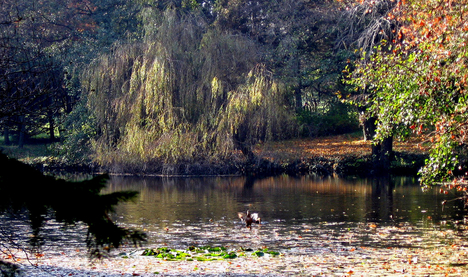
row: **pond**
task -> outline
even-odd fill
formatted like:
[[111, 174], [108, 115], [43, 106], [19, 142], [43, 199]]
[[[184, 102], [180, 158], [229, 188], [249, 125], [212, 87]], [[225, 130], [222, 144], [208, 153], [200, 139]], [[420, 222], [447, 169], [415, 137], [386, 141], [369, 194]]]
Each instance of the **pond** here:
[[[450, 201], [445, 206], [441, 203], [456, 196], [439, 194], [436, 189], [423, 192], [414, 177], [399, 177], [367, 179], [306, 176], [299, 177], [281, 176], [259, 179], [240, 177], [166, 178], [112, 177], [107, 191], [134, 190], [140, 192], [136, 203], [129, 203], [118, 206], [114, 220], [126, 226], [143, 229], [149, 234], [149, 245], [169, 245], [173, 247], [184, 247], [192, 245], [217, 245], [232, 244], [236, 246], [249, 243], [252, 247], [263, 247], [289, 249], [302, 243], [310, 245], [312, 249], [319, 249], [324, 246], [320, 238], [339, 238], [344, 234], [353, 235], [353, 242], [349, 241], [339, 243], [358, 243], [362, 245], [373, 243], [370, 231], [377, 226], [412, 226], [414, 231], [407, 235], [424, 232], [424, 228], [429, 227], [450, 225], [455, 222], [463, 220], [466, 210], [460, 202]], [[248, 210], [259, 213], [263, 223], [249, 229], [238, 219], [237, 212]], [[409, 242], [404, 238], [395, 238], [382, 242], [382, 248], [394, 245], [404, 245]]]
[[[138, 191], [139, 195], [135, 202], [120, 204], [112, 215], [114, 220], [125, 227], [141, 230], [148, 234], [148, 242], [141, 247], [125, 245], [100, 263], [89, 264], [83, 239], [86, 233], [86, 226], [64, 230], [52, 219], [43, 228], [49, 239], [43, 247], [44, 253], [33, 260], [22, 252], [14, 253], [18, 263], [28, 276], [56, 276], [154, 276], [159, 273], [165, 276], [217, 276], [221, 275], [244, 276], [347, 276], [351, 275], [368, 276], [410, 275], [427, 276], [431, 275], [468, 276], [468, 249], [466, 221], [467, 210], [460, 201], [452, 201], [457, 196], [440, 194], [436, 189], [423, 192], [414, 177], [396, 177], [367, 179], [307, 176], [298, 177], [282, 176], [259, 179], [243, 177], [204, 177], [196, 178], [120, 177], [112, 176], [105, 193], [126, 190]], [[219, 258], [191, 252], [192, 257], [178, 260], [142, 255], [146, 253], [160, 253], [164, 248], [172, 255], [193, 249], [225, 248], [234, 258]], [[238, 219], [237, 212], [248, 210], [260, 214], [263, 223], [248, 228]], [[25, 222], [6, 220], [0, 230], [24, 229]], [[27, 241], [30, 235], [24, 231], [23, 240]], [[443, 200], [448, 200], [446, 205], [442, 205]]]

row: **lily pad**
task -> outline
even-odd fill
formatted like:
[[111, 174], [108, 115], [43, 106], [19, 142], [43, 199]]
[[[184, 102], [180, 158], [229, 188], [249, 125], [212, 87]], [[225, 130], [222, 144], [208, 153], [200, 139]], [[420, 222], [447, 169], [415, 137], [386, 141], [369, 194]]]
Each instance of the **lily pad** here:
[[[200, 261], [211, 261], [229, 259], [233, 259], [241, 257], [245, 257], [244, 251], [254, 251], [251, 249], [245, 249], [241, 248], [237, 253], [234, 251], [228, 251], [226, 247], [220, 246], [215, 247], [207, 246], [196, 247], [191, 245], [188, 249], [184, 250], [169, 249], [165, 247], [154, 249], [145, 249], [142, 254], [144, 256], [153, 256], [156, 258], [163, 259], [167, 261], [178, 261], [182, 260], [191, 261], [195, 260]], [[267, 254], [274, 256], [280, 255], [280, 253], [275, 251], [271, 251], [267, 248], [263, 248], [253, 252], [251, 255], [261, 257]]]

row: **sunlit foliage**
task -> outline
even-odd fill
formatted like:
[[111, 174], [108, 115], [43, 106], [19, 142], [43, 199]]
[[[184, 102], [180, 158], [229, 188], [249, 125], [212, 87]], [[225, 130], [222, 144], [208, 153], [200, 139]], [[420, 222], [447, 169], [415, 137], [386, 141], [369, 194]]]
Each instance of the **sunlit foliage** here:
[[169, 9], [162, 14], [149, 10], [147, 15], [149, 24], [144, 41], [137, 43], [122, 43], [116, 46], [112, 52], [97, 59], [88, 69], [83, 80], [89, 98], [88, 107], [93, 110], [97, 121], [98, 137], [93, 143], [97, 161], [103, 164], [119, 162], [139, 163], [150, 161], [163, 161], [167, 163], [196, 160], [202, 158], [210, 159], [227, 158], [235, 148], [249, 153], [249, 146], [260, 140], [273, 139], [285, 134], [293, 127], [282, 104], [283, 99], [281, 85], [276, 82], [261, 61], [260, 50], [247, 38], [222, 32], [209, 28], [201, 17], [191, 14], [179, 14], [175, 9]]
[[369, 112], [378, 117], [378, 138], [384, 138], [398, 130], [404, 133], [412, 133], [425, 139], [432, 147], [430, 159], [426, 161], [426, 166], [420, 171], [422, 184], [453, 181], [451, 185], [465, 191], [465, 177], [467, 170], [464, 157], [466, 153], [465, 147], [468, 117], [466, 112], [467, 106], [466, 78], [468, 73], [467, 68], [467, 48], [468, 24], [466, 20], [468, 13], [468, 2], [464, 0], [454, 1], [430, 0], [432, 1], [400, 1], [386, 17], [399, 22], [401, 27], [394, 30], [396, 37], [391, 41], [385, 41], [376, 49], [377, 53], [368, 60], [364, 58], [353, 73], [351, 83], [373, 94], [373, 102]]

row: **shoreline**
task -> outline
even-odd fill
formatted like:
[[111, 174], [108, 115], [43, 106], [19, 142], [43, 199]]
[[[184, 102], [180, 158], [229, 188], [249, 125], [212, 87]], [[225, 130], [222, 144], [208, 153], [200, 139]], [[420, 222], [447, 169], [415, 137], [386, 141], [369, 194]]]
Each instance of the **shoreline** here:
[[374, 163], [371, 155], [360, 155], [362, 156], [349, 155], [326, 158], [322, 157], [302, 159], [290, 161], [271, 161], [263, 157], [259, 157], [255, 160], [251, 161], [245, 161], [234, 166], [218, 164], [218, 165], [207, 164], [207, 165], [196, 164], [194, 169], [190, 164], [166, 165], [174, 169], [169, 172], [159, 166], [146, 168], [157, 168], [157, 170], [138, 170], [134, 168], [130, 170], [125, 170], [128, 166], [99, 167], [94, 165], [90, 166], [83, 165], [79, 166], [73, 166], [57, 164], [55, 165], [36, 163], [31, 165], [44, 173], [53, 175], [68, 174], [88, 174], [92, 175], [107, 174], [113, 176], [133, 176], [146, 177], [179, 178], [216, 177], [239, 176], [261, 177], [278, 176], [284, 174], [292, 176], [299, 176], [313, 174], [321, 176], [329, 176], [335, 174], [339, 176], [359, 176], [363, 177], [380, 176], [389, 174], [397, 176], [415, 176], [420, 168], [424, 165], [424, 161], [428, 156], [425, 154], [414, 154], [395, 152], [395, 158], [392, 162], [389, 170], [383, 170], [374, 167]]
[[[335, 174], [342, 176], [350, 175], [371, 176], [384, 175], [390, 173], [394, 175], [415, 175], [424, 164], [424, 160], [428, 157], [427, 152], [427, 145], [413, 140], [403, 141], [395, 141], [393, 149], [395, 154], [390, 166], [390, 171], [376, 169], [371, 153], [371, 142], [363, 140], [354, 134], [336, 136], [288, 140], [262, 143], [255, 146], [253, 150], [255, 158], [248, 160], [240, 153], [233, 153], [230, 159], [213, 161], [204, 160], [181, 162], [177, 164], [165, 164], [157, 161], [137, 163], [115, 163], [107, 166], [103, 166], [92, 162], [82, 163], [70, 163], [54, 156], [48, 156], [46, 152], [27, 148], [23, 154], [12, 149], [4, 153], [23, 162], [33, 166], [44, 173], [57, 175], [66, 174], [97, 174], [104, 173], [112, 175], [131, 176], [178, 177], [235, 176], [277, 176], [282, 174], [297, 175], [317, 174], [325, 176]], [[40, 146], [41, 149], [47, 146]]]

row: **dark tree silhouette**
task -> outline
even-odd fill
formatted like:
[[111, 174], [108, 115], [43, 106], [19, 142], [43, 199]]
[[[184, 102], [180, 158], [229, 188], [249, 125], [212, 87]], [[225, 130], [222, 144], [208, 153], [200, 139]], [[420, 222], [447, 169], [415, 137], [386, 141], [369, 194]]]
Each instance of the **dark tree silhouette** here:
[[[67, 226], [72, 226], [80, 222], [85, 224], [88, 230], [86, 241], [89, 252], [92, 258], [101, 258], [105, 252], [119, 247], [125, 242], [131, 242], [137, 244], [145, 240], [145, 234], [139, 231], [126, 229], [117, 225], [110, 219], [109, 214], [119, 202], [133, 199], [138, 193], [131, 191], [124, 191], [101, 195], [100, 191], [106, 186], [108, 175], [101, 175], [89, 180], [78, 182], [72, 182], [50, 176], [45, 176], [38, 170], [0, 153], [0, 215], [19, 216], [26, 216], [32, 229], [31, 243], [35, 250], [40, 250], [40, 244], [44, 239], [41, 231], [46, 223], [46, 217], [52, 216], [59, 222]], [[0, 273], [6, 265], [12, 271], [15, 266], [0, 260]], [[5, 238], [0, 233], [0, 244], [4, 243]]]

